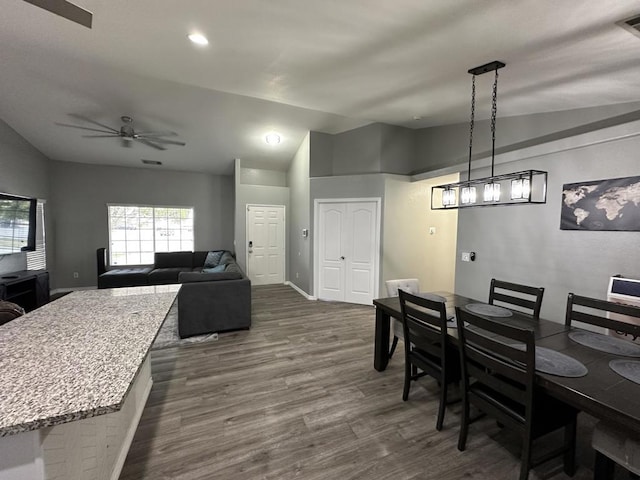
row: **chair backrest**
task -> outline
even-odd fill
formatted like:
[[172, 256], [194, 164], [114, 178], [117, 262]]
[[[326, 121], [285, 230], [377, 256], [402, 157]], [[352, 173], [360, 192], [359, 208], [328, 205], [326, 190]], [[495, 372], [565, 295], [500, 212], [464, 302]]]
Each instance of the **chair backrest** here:
[[[474, 389], [484, 394], [475, 397], [474, 403], [480, 403], [483, 411], [514, 426], [530, 424], [532, 413], [535, 367], [535, 343], [533, 330], [524, 329], [483, 318], [456, 306], [456, 318], [458, 330], [463, 387], [463, 392], [469, 391], [470, 378], [475, 378]], [[514, 408], [514, 403], [520, 407]]]
[[420, 289], [419, 284], [419, 280], [416, 278], [409, 278], [405, 279], [400, 279], [388, 280], [385, 282], [387, 293], [390, 297], [398, 297], [398, 290], [401, 289], [407, 292], [415, 294], [415, 293], [419, 293]]
[[408, 354], [413, 346], [433, 356], [441, 357], [443, 370], [446, 363], [444, 352], [448, 342], [447, 331], [447, 318], [445, 302], [440, 302], [424, 298], [407, 292], [401, 289], [399, 294], [402, 317], [405, 350]]
[[586, 297], [576, 295], [569, 292], [567, 303], [565, 321], [565, 325], [570, 327], [573, 321], [577, 321], [605, 328], [623, 335], [631, 336], [633, 340], [637, 339], [640, 335], [640, 325], [611, 318], [611, 316], [620, 315], [635, 318], [640, 324], [640, 307]]
[[[495, 279], [491, 279], [489, 299], [489, 304], [493, 305], [497, 301], [512, 306], [520, 307], [517, 310], [530, 314], [535, 318], [539, 318], [544, 291], [544, 287], [535, 287], [512, 283]], [[513, 295], [514, 292], [520, 295]]]

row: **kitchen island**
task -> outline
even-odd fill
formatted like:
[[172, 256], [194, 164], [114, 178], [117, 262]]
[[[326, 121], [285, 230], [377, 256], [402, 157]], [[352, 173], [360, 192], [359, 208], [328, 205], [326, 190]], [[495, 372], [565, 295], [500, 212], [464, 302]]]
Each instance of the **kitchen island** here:
[[0, 327], [0, 480], [17, 479], [117, 479], [123, 464], [152, 384], [148, 352], [177, 294], [180, 285], [163, 286], [77, 291], [33, 311]]

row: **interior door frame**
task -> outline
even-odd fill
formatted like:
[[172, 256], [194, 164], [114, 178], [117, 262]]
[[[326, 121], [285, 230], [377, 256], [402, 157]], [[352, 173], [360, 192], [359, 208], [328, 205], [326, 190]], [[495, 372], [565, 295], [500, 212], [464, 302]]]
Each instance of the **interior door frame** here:
[[286, 205], [266, 204], [258, 204], [253, 203], [245, 205], [245, 238], [244, 253], [247, 277], [250, 278], [248, 245], [249, 239], [249, 217], [248, 213], [250, 207], [281, 207], [283, 210], [283, 229], [284, 227], [283, 242], [282, 267], [283, 275], [283, 283], [287, 281], [286, 267], [287, 255], [287, 230], [286, 209]]
[[381, 255], [381, 222], [382, 214], [381, 209], [382, 201], [381, 197], [362, 197], [360, 198], [318, 198], [314, 199], [314, 231], [313, 254], [314, 260], [313, 267], [314, 271], [313, 276], [313, 293], [314, 297], [320, 299], [319, 293], [320, 277], [320, 261], [319, 256], [320, 252], [319, 245], [319, 209], [321, 204], [338, 203], [349, 203], [370, 202], [376, 204], [376, 212], [375, 243], [374, 251], [376, 252], [374, 264], [374, 283], [373, 298], [379, 298], [380, 275]]

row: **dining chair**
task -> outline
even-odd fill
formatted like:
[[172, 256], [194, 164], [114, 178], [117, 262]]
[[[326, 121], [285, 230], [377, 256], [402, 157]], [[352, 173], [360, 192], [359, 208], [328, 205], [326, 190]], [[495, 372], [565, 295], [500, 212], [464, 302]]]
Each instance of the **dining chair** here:
[[[389, 297], [397, 297], [399, 289], [415, 294], [420, 292], [419, 280], [416, 278], [408, 278], [404, 279], [398, 279], [388, 280], [385, 282], [387, 293]], [[401, 321], [392, 318], [391, 332], [392, 330], [393, 338], [389, 353], [389, 358], [390, 360], [397, 346], [399, 338], [403, 338], [403, 329]]]
[[498, 280], [493, 278], [490, 285], [489, 304], [493, 305], [497, 302], [508, 305], [511, 309], [514, 305], [517, 310], [530, 314], [535, 318], [539, 318], [544, 292], [544, 287], [535, 287], [519, 284]]
[[436, 426], [437, 431], [442, 430], [447, 402], [448, 386], [453, 383], [458, 383], [460, 379], [460, 371], [459, 358], [455, 349], [451, 344], [447, 331], [447, 318], [445, 302], [431, 300], [407, 292], [399, 289], [400, 304], [402, 313], [402, 324], [404, 336], [405, 362], [405, 372], [403, 394], [403, 400], [407, 401], [412, 382], [428, 374], [437, 381], [440, 387], [440, 400]]
[[[456, 318], [458, 329], [460, 360], [462, 372], [462, 410], [458, 449], [463, 452], [466, 447], [469, 425], [480, 417], [470, 418], [470, 408], [472, 404], [483, 413], [492, 417], [501, 425], [512, 429], [522, 436], [520, 480], [527, 480], [531, 468], [563, 454], [564, 472], [572, 477], [576, 470], [575, 455], [577, 410], [547, 395], [535, 386], [535, 343], [533, 330], [520, 328], [484, 318], [456, 306]], [[534, 440], [561, 428], [565, 429], [563, 445], [534, 460], [532, 453]]]
[[[576, 295], [570, 292], [567, 301], [565, 325], [569, 327], [575, 322], [580, 322], [604, 328], [618, 336], [623, 336], [630, 340], [637, 339], [640, 335], [640, 307]], [[640, 475], [640, 435], [622, 427], [602, 421], [596, 425], [592, 438], [592, 446], [595, 452], [594, 480], [612, 480], [614, 476], [614, 463], [622, 466], [634, 475]], [[624, 317], [634, 319], [635, 323], [623, 321]]]
[[[629, 340], [634, 340], [640, 337], [640, 307], [576, 295], [569, 292], [567, 300], [565, 321], [565, 325], [569, 327], [576, 321], [604, 328], [624, 336], [628, 336]], [[627, 322], [623, 320], [624, 316], [634, 318], [636, 323]]]

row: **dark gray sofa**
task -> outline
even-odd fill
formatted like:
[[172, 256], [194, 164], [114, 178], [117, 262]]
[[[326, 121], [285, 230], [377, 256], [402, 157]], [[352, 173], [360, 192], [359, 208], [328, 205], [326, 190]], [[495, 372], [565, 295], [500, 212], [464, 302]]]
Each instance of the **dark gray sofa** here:
[[110, 288], [178, 283], [182, 284], [178, 294], [178, 328], [180, 338], [209, 333], [251, 328], [251, 283], [239, 267], [230, 251], [214, 251], [211, 265], [222, 271], [210, 272], [202, 270], [209, 251], [155, 253], [154, 266], [109, 269], [107, 262], [107, 250], [100, 247], [97, 251], [98, 271], [98, 288]]

